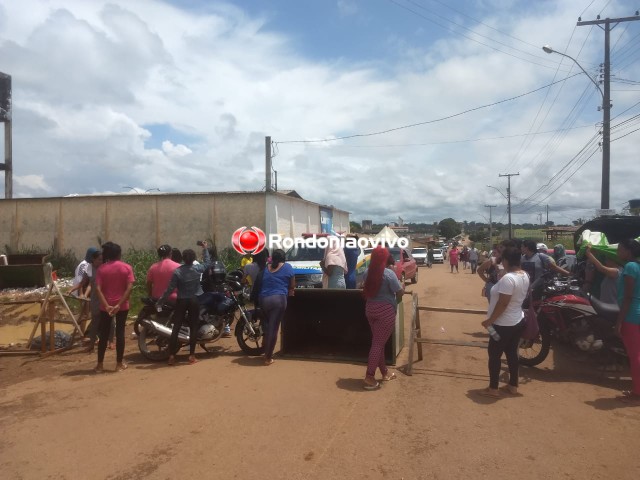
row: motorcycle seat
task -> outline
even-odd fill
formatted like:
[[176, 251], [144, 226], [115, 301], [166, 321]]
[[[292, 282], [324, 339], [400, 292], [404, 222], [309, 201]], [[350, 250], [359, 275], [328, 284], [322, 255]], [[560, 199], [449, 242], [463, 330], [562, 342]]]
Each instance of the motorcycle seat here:
[[616, 304], [605, 303], [590, 295], [589, 299], [595, 311], [600, 315], [606, 318], [616, 320], [620, 310], [618, 305]]

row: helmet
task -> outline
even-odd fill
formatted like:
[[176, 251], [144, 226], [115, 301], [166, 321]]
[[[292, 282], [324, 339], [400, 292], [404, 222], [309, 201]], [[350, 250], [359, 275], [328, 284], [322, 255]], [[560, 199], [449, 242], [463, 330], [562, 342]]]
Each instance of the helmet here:
[[537, 251], [542, 253], [546, 253], [548, 252], [548, 248], [546, 244], [542, 243], [537, 243], [536, 247]]
[[219, 261], [214, 261], [210, 269], [211, 275], [211, 280], [215, 283], [221, 283], [225, 281], [226, 275], [226, 270], [223, 263]]
[[238, 269], [239, 270], [234, 270], [228, 274], [225, 280], [228, 282], [234, 281], [239, 282], [244, 278], [244, 273], [243, 271]]
[[198, 333], [198, 339], [201, 340], [210, 340], [216, 335], [217, 331], [215, 327], [213, 325], [209, 324], [204, 324], [199, 328]]

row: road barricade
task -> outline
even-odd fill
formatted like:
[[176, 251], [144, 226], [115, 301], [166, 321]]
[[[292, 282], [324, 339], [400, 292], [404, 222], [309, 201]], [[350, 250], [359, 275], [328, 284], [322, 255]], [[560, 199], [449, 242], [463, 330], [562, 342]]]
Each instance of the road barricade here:
[[[371, 342], [371, 332], [365, 313], [365, 301], [360, 290], [320, 289], [295, 289], [295, 296], [288, 298], [288, 304], [282, 328], [281, 347], [281, 355], [290, 357], [366, 362]], [[395, 365], [396, 359], [404, 345], [404, 309], [400, 303], [397, 314], [395, 330], [385, 347], [385, 359], [387, 364]]]

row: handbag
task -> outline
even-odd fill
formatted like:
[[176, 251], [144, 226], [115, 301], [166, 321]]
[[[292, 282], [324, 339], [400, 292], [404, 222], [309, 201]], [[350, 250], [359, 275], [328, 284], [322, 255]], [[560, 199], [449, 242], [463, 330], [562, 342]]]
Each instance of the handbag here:
[[524, 328], [521, 334], [521, 338], [527, 340], [533, 340], [537, 338], [539, 334], [539, 325], [537, 319], [537, 315], [533, 306], [532, 291], [530, 287], [529, 289], [527, 300], [528, 306], [524, 311], [524, 316], [523, 320], [525, 324]]

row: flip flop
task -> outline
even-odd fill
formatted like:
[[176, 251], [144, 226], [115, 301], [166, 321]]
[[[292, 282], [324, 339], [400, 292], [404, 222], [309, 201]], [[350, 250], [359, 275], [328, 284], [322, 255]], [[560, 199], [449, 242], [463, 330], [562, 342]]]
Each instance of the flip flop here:
[[274, 360], [272, 359], [265, 359], [264, 361], [264, 365], [267, 366], [268, 366], [274, 363]]
[[501, 387], [498, 390], [505, 393], [511, 396], [523, 396], [522, 393], [518, 392], [519, 391], [513, 392], [511, 391], [509, 387], [510, 386], [505, 385]]
[[168, 365], [171, 366], [175, 366], [176, 362], [176, 361], [175, 357], [170, 357], [168, 360]]
[[382, 381], [387, 382], [396, 379], [397, 377], [395, 373], [390, 373], [392, 374], [388, 374], [384, 376], [383, 375]]
[[484, 396], [490, 398], [498, 399], [503, 398], [499, 393], [496, 394], [492, 392], [487, 388], [478, 392], [479, 395]]
[[623, 391], [621, 396], [616, 398], [625, 403], [632, 404], [640, 404], [640, 395], [634, 393], [629, 391]]
[[122, 363], [116, 367], [116, 371], [119, 372], [126, 370], [128, 368], [128, 364], [124, 363]]
[[373, 385], [365, 383], [363, 386], [363, 389], [370, 391], [376, 390], [380, 388], [380, 384], [381, 383], [377, 382]]
[[190, 364], [188, 365], [192, 365], [195, 364], [199, 362], [196, 358], [190, 358], [188, 362]]

